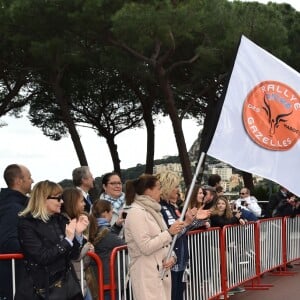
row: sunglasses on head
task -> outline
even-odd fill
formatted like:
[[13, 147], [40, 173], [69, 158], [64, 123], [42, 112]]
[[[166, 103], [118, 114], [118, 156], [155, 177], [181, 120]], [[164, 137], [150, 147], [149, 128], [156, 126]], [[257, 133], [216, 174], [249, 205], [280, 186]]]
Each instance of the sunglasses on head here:
[[63, 201], [63, 199], [62, 195], [58, 196], [51, 196], [51, 195], [46, 198], [48, 199], [56, 199], [59, 203], [62, 199]]

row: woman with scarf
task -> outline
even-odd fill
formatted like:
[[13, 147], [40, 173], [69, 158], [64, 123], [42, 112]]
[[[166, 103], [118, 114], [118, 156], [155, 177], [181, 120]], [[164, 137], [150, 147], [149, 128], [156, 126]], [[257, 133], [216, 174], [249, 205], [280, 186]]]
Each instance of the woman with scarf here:
[[113, 210], [113, 214], [111, 220], [111, 224], [113, 225], [116, 221], [118, 226], [120, 226], [124, 223], [124, 219], [122, 217], [122, 212], [124, 207], [125, 199], [125, 195], [122, 191], [122, 182], [120, 177], [118, 173], [114, 172], [110, 172], [112, 173], [107, 173], [103, 176], [102, 181], [102, 189], [100, 197], [100, 199], [109, 201], [111, 203]]
[[171, 300], [171, 281], [170, 270], [176, 262], [176, 257], [174, 253], [170, 258], [166, 259], [172, 239], [172, 236], [179, 233], [183, 227], [183, 222], [179, 221], [175, 221], [168, 229], [160, 212], [161, 208], [159, 201], [160, 201], [161, 189], [160, 183], [156, 176], [145, 174], [134, 180], [128, 180], [126, 183], [126, 204], [130, 206], [125, 223], [125, 239], [127, 243], [130, 259], [129, 273], [131, 278], [134, 300], [142, 300]]
[[[112, 206], [110, 202], [105, 200], [96, 200], [93, 205], [90, 217], [89, 240], [95, 246], [95, 251], [101, 259], [103, 264], [104, 278], [104, 284], [109, 284], [111, 279], [109, 273], [110, 267], [109, 269], [110, 257], [111, 253], [114, 248], [120, 246], [125, 245], [125, 241], [121, 239], [118, 235], [121, 229], [122, 228], [116, 225], [111, 226], [110, 223], [113, 214], [113, 210]], [[105, 291], [104, 296], [104, 300], [111, 300], [110, 291]], [[96, 275], [95, 264], [92, 263], [93, 269], [93, 276], [96, 280]], [[98, 291], [93, 289], [93, 295], [98, 295]]]

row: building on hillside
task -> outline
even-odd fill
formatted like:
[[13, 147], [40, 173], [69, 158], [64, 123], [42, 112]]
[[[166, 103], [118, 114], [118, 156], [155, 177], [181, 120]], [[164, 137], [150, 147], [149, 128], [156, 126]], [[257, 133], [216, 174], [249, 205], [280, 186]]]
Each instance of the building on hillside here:
[[211, 169], [211, 173], [213, 174], [217, 174], [221, 176], [223, 182], [224, 181], [229, 181], [232, 175], [232, 168], [228, 167], [214, 167]]
[[153, 171], [154, 174], [159, 173], [166, 171], [172, 171], [176, 173], [181, 177], [182, 177], [182, 168], [181, 164], [177, 163], [169, 163], [165, 164], [155, 165]]

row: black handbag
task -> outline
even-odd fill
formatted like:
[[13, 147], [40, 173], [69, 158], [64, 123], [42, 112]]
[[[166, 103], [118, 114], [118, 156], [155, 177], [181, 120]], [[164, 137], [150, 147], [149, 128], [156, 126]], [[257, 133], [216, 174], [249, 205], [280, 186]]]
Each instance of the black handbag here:
[[83, 300], [83, 297], [80, 285], [78, 280], [70, 269], [63, 277], [56, 281], [47, 288], [48, 287], [41, 289], [35, 288], [35, 293], [38, 297], [38, 299], [53, 300]]

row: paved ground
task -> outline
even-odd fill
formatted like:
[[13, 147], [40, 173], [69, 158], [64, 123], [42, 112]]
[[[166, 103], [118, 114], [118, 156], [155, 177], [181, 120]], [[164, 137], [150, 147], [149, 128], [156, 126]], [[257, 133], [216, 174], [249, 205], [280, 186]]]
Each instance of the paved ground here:
[[293, 265], [293, 269], [286, 269], [289, 271], [296, 273], [291, 276], [275, 276], [276, 273], [268, 273], [264, 275], [261, 279], [261, 284], [270, 284], [274, 285], [267, 290], [247, 290], [246, 292], [237, 294], [230, 296], [229, 300], [293, 300], [300, 299], [300, 266], [299, 261]]

